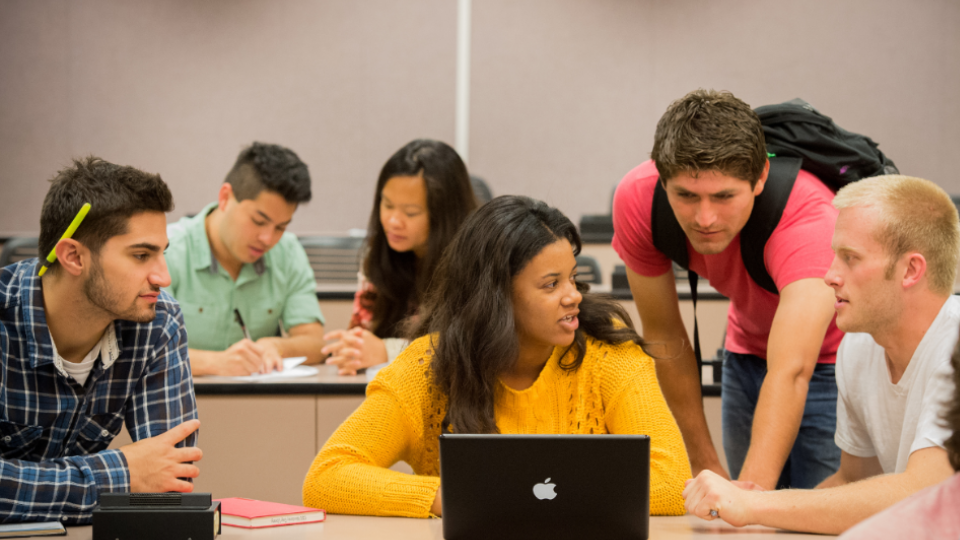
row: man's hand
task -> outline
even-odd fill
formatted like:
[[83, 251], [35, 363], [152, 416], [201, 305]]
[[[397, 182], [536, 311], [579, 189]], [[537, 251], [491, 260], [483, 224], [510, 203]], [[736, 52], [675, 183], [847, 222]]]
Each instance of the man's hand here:
[[[685, 500], [685, 508], [691, 514], [706, 520], [711, 520], [719, 518], [736, 527], [744, 526], [752, 523], [750, 501], [755, 492], [742, 489], [725, 479], [710, 471], [703, 471], [695, 479], [687, 481], [686, 486], [682, 494]], [[716, 515], [711, 514], [711, 510], [716, 511]]]
[[283, 338], [273, 337], [266, 337], [255, 341], [263, 350], [263, 360], [264, 370], [260, 373], [267, 373], [274, 370], [279, 371], [283, 371], [283, 359], [284, 355], [281, 348], [281, 343]]
[[202, 457], [202, 451], [196, 447], [178, 448], [174, 446], [199, 429], [200, 421], [195, 419], [183, 423], [158, 436], [141, 440], [120, 448], [126, 459], [130, 477], [131, 492], [192, 492], [193, 484], [179, 478], [195, 478], [199, 476], [199, 468], [189, 462], [199, 461]]
[[220, 354], [215, 364], [211, 366], [217, 375], [232, 376], [244, 376], [256, 373], [266, 373], [276, 369], [278, 364], [282, 367], [282, 360], [274, 354], [269, 353], [264, 346], [247, 339], [242, 339]]
[[325, 354], [330, 354], [325, 363], [338, 366], [338, 374], [343, 375], [355, 375], [357, 370], [384, 363], [388, 361], [386, 347], [384, 341], [361, 327], [355, 327], [351, 329], [333, 331], [323, 336], [326, 341], [339, 340], [325, 346], [321, 352]]

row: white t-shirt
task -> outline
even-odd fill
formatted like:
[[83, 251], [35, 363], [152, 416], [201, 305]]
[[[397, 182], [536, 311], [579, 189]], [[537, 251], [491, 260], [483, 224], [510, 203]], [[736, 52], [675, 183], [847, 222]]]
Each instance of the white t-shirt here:
[[119, 348], [117, 343], [114, 325], [110, 323], [100, 340], [87, 354], [81, 362], [77, 363], [70, 362], [62, 358], [57, 351], [56, 344], [51, 339], [56, 367], [65, 375], [71, 376], [83, 387], [97, 360], [103, 350], [104, 369], [109, 368], [119, 355]]
[[836, 378], [838, 389], [836, 444], [846, 453], [859, 457], [877, 456], [884, 474], [905, 472], [910, 453], [921, 449], [936, 446], [941, 447], [952, 432], [941, 424], [941, 417], [947, 403], [954, 397], [954, 387], [950, 360], [957, 341], [960, 327], [960, 297], [950, 296], [919, 344], [899, 382], [892, 385], [883, 350], [867, 333], [847, 333], [837, 351]]

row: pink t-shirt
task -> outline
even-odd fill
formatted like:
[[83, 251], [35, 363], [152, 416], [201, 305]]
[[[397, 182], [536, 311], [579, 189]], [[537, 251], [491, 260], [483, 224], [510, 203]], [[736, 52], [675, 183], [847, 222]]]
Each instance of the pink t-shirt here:
[[851, 540], [887, 538], [909, 538], [915, 540], [954, 540], [960, 538], [960, 474], [955, 474], [943, 482], [921, 491], [853, 527], [841, 536], [841, 540]]
[[[797, 178], [779, 223], [766, 244], [764, 258], [767, 270], [779, 290], [799, 279], [824, 277], [833, 259], [831, 241], [838, 211], [832, 206], [833, 192], [809, 172], [801, 170]], [[766, 359], [767, 343], [780, 297], [763, 289], [751, 279], [742, 261], [739, 234], [723, 252], [713, 255], [698, 254], [687, 241], [690, 268], [731, 301], [724, 347], [731, 352], [750, 354]], [[659, 177], [654, 161], [648, 160], [629, 172], [620, 183], [614, 198], [613, 216], [615, 235], [611, 244], [622, 260], [637, 274], [650, 277], [659, 276], [671, 270], [671, 260], [654, 247], [651, 229], [651, 210], [655, 185]], [[833, 320], [824, 337], [818, 363], [833, 363], [843, 334]]]

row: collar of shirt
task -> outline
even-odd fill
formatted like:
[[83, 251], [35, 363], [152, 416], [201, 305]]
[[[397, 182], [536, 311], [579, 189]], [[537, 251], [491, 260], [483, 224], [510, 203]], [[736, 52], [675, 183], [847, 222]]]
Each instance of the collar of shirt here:
[[[46, 319], [41, 278], [33, 271], [25, 273], [22, 278], [20, 293], [26, 332], [30, 366], [34, 369], [47, 364], [54, 364], [58, 372], [65, 376], [67, 375], [62, 366], [62, 361], [52, 340]], [[117, 322], [113, 321], [108, 327], [101, 339], [101, 347], [105, 342], [107, 347], [100, 349], [107, 354], [103, 356], [104, 369], [109, 368], [119, 356], [122, 348], [122, 344], [115, 328]], [[36, 269], [36, 264], [31, 265]]]
[[[193, 270], [208, 269], [211, 274], [215, 275], [219, 273], [220, 265], [213, 253], [206, 232], [205, 217], [217, 207], [217, 202], [212, 202], [205, 207], [184, 228], [185, 234], [193, 252], [200, 255], [193, 260]], [[267, 270], [266, 253], [260, 258], [251, 265], [258, 278]]]
[[[104, 370], [109, 369], [120, 355], [120, 350], [117, 344], [115, 326], [112, 322], [106, 329], [97, 345], [90, 351], [84, 359], [84, 361], [88, 360], [90, 356], [99, 354], [102, 364]], [[68, 374], [64, 366], [65, 359], [58, 353], [55, 342], [51, 341], [55, 366], [62, 375], [67, 376]]]

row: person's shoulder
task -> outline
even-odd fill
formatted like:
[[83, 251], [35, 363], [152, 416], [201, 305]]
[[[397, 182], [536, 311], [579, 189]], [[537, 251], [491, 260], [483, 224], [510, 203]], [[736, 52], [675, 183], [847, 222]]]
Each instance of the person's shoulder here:
[[20, 293], [23, 288], [30, 286], [30, 279], [37, 270], [38, 259], [26, 259], [0, 269], [0, 309], [6, 309], [20, 304]]
[[808, 171], [801, 169], [796, 178], [793, 189], [790, 194], [789, 200], [794, 201], [798, 200], [803, 203], [824, 203], [832, 207], [832, 201], [835, 195], [832, 189], [816, 176]]
[[595, 370], [607, 377], [619, 378], [626, 377], [641, 371], [646, 367], [653, 365], [653, 360], [635, 341], [626, 341], [619, 343], [612, 343], [586, 335], [585, 340], [585, 352], [583, 366], [590, 370]]
[[952, 326], [952, 330], [957, 331], [957, 324], [950, 324], [960, 321], [960, 296], [952, 294], [947, 299], [942, 309], [943, 309], [948, 320], [947, 325], [948, 328]]
[[167, 233], [169, 245], [164, 254], [169, 266], [178, 269], [190, 259], [191, 251], [197, 248], [199, 243], [209, 245], [206, 235], [205, 223], [204, 219], [212, 204], [206, 206], [201, 212], [193, 216], [187, 216], [167, 225]]
[[391, 392], [402, 402], [416, 402], [421, 400], [431, 393], [430, 389], [434, 385], [430, 366], [433, 354], [432, 336], [423, 336], [413, 341], [388, 365], [380, 370], [368, 388], [368, 392], [374, 390], [385, 389]]
[[652, 201], [654, 190], [659, 177], [655, 163], [651, 160], [647, 160], [628, 172], [618, 184], [614, 197], [614, 207], [623, 209], [625, 205], [649, 205]]
[[859, 379], [858, 374], [862, 373], [864, 367], [874, 363], [872, 357], [883, 351], [882, 347], [878, 344], [870, 334], [861, 332], [845, 333], [837, 350], [836, 374], [839, 379], [844, 373], [849, 375], [846, 382], [851, 383]]
[[185, 238], [195, 234], [198, 229], [202, 229], [206, 235], [204, 224], [205, 218], [212, 208], [217, 203], [209, 203], [200, 212], [194, 215], [181, 217], [180, 219], [167, 225], [167, 235], [172, 247], [177, 243], [181, 242]]
[[951, 294], [941, 308], [941, 312], [928, 331], [934, 334], [930, 336], [925, 336], [925, 340], [929, 339], [933, 348], [930, 354], [924, 355], [926, 370], [936, 373], [940, 376], [950, 376], [953, 370], [951, 362], [952, 353], [957, 343], [960, 330], [960, 297]]

